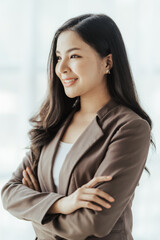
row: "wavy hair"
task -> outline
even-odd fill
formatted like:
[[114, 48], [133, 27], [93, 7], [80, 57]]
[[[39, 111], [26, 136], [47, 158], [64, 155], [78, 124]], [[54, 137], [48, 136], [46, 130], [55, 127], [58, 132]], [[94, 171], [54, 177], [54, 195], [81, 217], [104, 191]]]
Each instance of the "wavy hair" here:
[[[62, 84], [55, 72], [55, 67], [57, 63], [56, 51], [57, 39], [61, 33], [68, 30], [75, 31], [83, 40], [85, 42], [95, 49], [102, 58], [111, 53], [112, 55], [114, 65], [106, 79], [109, 92], [112, 99], [119, 104], [129, 107], [131, 109], [148, 122], [152, 130], [152, 122], [150, 118], [140, 105], [138, 97], [131, 73], [124, 43], [120, 32], [114, 21], [106, 15], [102, 14], [85, 14], [70, 19], [63, 24], [56, 32], [53, 39], [49, 55], [48, 64], [48, 89], [46, 98], [42, 104], [37, 114], [30, 118], [29, 120], [33, 127], [28, 133], [31, 141], [30, 147], [33, 159], [33, 170], [36, 170], [41, 150], [43, 146], [51, 141], [66, 118], [76, 105], [80, 105], [80, 97], [71, 98], [67, 97]], [[151, 136], [151, 143], [155, 146], [153, 141]]]

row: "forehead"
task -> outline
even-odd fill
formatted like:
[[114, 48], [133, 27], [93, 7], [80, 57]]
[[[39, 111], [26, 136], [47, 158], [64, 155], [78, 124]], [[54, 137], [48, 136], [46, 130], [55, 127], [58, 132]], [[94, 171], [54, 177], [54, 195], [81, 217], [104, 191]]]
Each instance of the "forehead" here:
[[79, 35], [79, 34], [73, 31], [69, 30], [67, 31], [65, 31], [60, 34], [57, 40], [57, 42], [56, 51], [60, 51], [61, 52], [65, 51], [70, 48], [76, 47], [78, 48], [82, 48], [82, 49], [87, 47], [91, 47], [86, 43], [85, 43]]

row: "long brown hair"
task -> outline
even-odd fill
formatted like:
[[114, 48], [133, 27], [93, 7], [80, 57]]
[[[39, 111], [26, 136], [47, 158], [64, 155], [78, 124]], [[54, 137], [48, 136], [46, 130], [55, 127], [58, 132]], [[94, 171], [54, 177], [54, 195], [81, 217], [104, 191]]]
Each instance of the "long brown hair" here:
[[[50, 142], [57, 132], [62, 123], [75, 106], [80, 104], [79, 96], [72, 98], [67, 97], [64, 91], [63, 85], [55, 73], [55, 67], [57, 63], [56, 53], [55, 55], [57, 41], [58, 37], [63, 31], [70, 30], [77, 32], [86, 43], [93, 47], [102, 58], [106, 56], [110, 53], [112, 53], [114, 66], [111, 70], [111, 74], [106, 79], [109, 92], [113, 100], [120, 104], [121, 104], [130, 108], [147, 121], [152, 129], [152, 122], [149, 116], [142, 108], [139, 103], [134, 83], [132, 77], [126, 52], [123, 40], [120, 32], [114, 21], [109, 17], [103, 14], [87, 14], [72, 18], [66, 22], [57, 30], [53, 39], [48, 61], [48, 87], [47, 96], [40, 108], [39, 112], [32, 117], [29, 121], [33, 124], [33, 128], [29, 131], [29, 135], [31, 142], [30, 148], [32, 153], [33, 161], [33, 169], [35, 170], [37, 166], [41, 150], [44, 145]], [[152, 138], [151, 141], [154, 145]]]

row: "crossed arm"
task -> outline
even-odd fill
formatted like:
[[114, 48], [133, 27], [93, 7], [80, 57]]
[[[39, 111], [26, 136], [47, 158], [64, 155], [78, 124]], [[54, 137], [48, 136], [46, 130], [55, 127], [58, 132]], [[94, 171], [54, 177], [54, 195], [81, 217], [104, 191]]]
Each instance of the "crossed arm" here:
[[[112, 229], [115, 223], [121, 215], [131, 198], [138, 183], [146, 161], [150, 142], [150, 129], [148, 123], [144, 120], [138, 119], [128, 123], [121, 127], [117, 133], [113, 137], [105, 157], [98, 168], [95, 177], [112, 175], [113, 179], [98, 185], [97, 189], [109, 194], [115, 198], [115, 202], [112, 203], [112, 207], [108, 209], [104, 207], [102, 211], [96, 211], [86, 208], [81, 208], [67, 215], [63, 214], [53, 215], [52, 222], [52, 229], [55, 234], [63, 238], [78, 239], [84, 239], [89, 236], [92, 235], [99, 237], [107, 236]], [[34, 221], [40, 224], [46, 222], [46, 215], [50, 207], [59, 199], [65, 197], [61, 195], [54, 195], [57, 193], [42, 193], [29, 188], [21, 184], [23, 176], [22, 177], [22, 172], [28, 165], [27, 161], [18, 171], [14, 176], [14, 184], [13, 181], [7, 184], [2, 191], [3, 198], [6, 203], [6, 208], [19, 217], [28, 220]], [[15, 193], [19, 195], [21, 201], [18, 201], [14, 195]], [[43, 210], [43, 205], [45, 210], [40, 213], [38, 211], [38, 206]], [[18, 203], [21, 204], [20, 213], [18, 213]], [[25, 204], [22, 202], [22, 194], [24, 197]], [[26, 209], [22, 212], [22, 206]], [[31, 208], [35, 210], [32, 214]], [[17, 175], [18, 177], [19, 183], [17, 183]], [[30, 210], [28, 213], [27, 206]], [[35, 212], [39, 216], [35, 216]]]
[[[70, 214], [77, 210], [78, 209], [82, 208], [86, 208], [91, 209], [97, 211], [102, 211], [102, 208], [92, 203], [93, 202], [94, 202], [106, 208], [110, 208], [111, 206], [109, 203], [103, 200], [104, 199], [110, 202], [114, 202], [114, 198], [113, 198], [108, 194], [104, 192], [99, 189], [95, 189], [94, 186], [98, 183], [109, 181], [113, 178], [110, 176], [100, 176], [94, 178], [84, 185], [76, 190], [75, 192], [68, 196], [62, 198], [58, 200], [52, 205], [48, 211], [49, 214], [61, 213], [62, 214]], [[29, 167], [27, 167], [26, 170], [23, 170], [23, 176], [22, 183], [33, 190], [40, 191], [40, 188], [37, 180]]]

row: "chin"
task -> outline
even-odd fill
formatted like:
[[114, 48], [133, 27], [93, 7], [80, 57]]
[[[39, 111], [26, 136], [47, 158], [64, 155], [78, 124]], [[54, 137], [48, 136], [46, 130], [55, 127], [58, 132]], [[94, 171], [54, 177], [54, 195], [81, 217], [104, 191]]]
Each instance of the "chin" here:
[[70, 98], [74, 98], [79, 96], [79, 95], [75, 93], [71, 93], [70, 91], [70, 93], [65, 91], [66, 96]]

